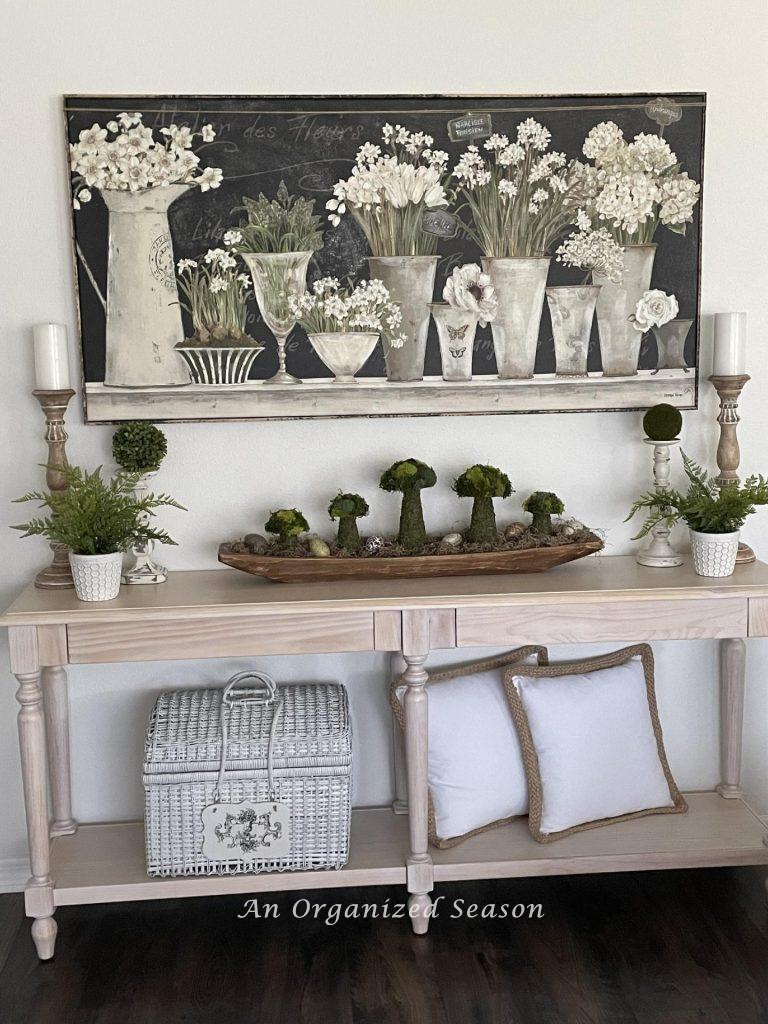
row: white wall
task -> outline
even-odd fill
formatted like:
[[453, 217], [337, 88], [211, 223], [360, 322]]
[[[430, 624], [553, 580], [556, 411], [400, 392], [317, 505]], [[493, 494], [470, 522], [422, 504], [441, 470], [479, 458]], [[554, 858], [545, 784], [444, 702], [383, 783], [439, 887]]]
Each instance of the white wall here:
[[[75, 339], [67, 179], [64, 170], [60, 94], [224, 93], [548, 93], [707, 90], [708, 96], [702, 311], [745, 309], [749, 312], [752, 380], [743, 397], [743, 466], [766, 469], [768, 398], [764, 345], [768, 335], [765, 189], [768, 143], [764, 129], [768, 16], [763, 0], [660, 2], [487, 0], [479, 6], [453, 0], [327, 0], [323, 3], [231, 1], [226, 3], [84, 0], [68, 6], [50, 0], [15, 6], [2, 62], [2, 144], [3, 374], [0, 380], [0, 494], [9, 499], [40, 483], [41, 416], [32, 396], [31, 323], [46, 319], [68, 323]], [[551, 487], [567, 497], [571, 512], [608, 532], [609, 554], [632, 550], [624, 511], [649, 476], [648, 450], [640, 442], [638, 413], [396, 420], [168, 425], [169, 455], [160, 483], [191, 509], [166, 518], [181, 546], [162, 552], [170, 568], [214, 567], [217, 542], [261, 523], [267, 507], [298, 503], [322, 526], [329, 491], [339, 486], [375, 497], [376, 474], [395, 457], [415, 454], [436, 465], [445, 480], [473, 460], [490, 461], [507, 469], [518, 488]], [[224, 677], [234, 664], [203, 663], [79, 668], [71, 671], [76, 814], [85, 820], [136, 815], [140, 808], [141, 733], [153, 693], [161, 686]], [[713, 644], [658, 644], [660, 701], [672, 767], [684, 787], [711, 786], [718, 776]], [[268, 659], [281, 678], [337, 677], [351, 683], [359, 746], [357, 799], [375, 803], [389, 798], [387, 718], [378, 657]], [[14, 719], [13, 678], [0, 668], [0, 877], [22, 873], [25, 849]], [[767, 810], [765, 677], [768, 647], [758, 640], [750, 645], [746, 782], [760, 809]], [[43, 542], [19, 539], [0, 529], [0, 603], [6, 605], [47, 557]], [[70, 413], [70, 458], [91, 465], [109, 461], [110, 427], [84, 426], [77, 404]], [[685, 448], [712, 465], [716, 438], [713, 395], [705, 380], [700, 412], [685, 415]], [[424, 499], [432, 528], [448, 528], [464, 513], [445, 486]], [[396, 498], [376, 496], [371, 528], [386, 530], [395, 526]], [[764, 557], [765, 511], [752, 520], [746, 536]], [[1, 503], [2, 522], [17, 521], [21, 511]], [[705, 321], [703, 363], [710, 355], [710, 328]]]

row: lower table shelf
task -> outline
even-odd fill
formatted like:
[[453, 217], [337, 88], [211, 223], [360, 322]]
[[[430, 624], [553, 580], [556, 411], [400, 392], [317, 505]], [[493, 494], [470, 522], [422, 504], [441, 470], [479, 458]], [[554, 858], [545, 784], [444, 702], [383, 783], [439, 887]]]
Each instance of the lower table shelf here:
[[[742, 800], [727, 800], [713, 792], [685, 794], [689, 804], [688, 814], [652, 816], [581, 833], [548, 845], [537, 844], [530, 836], [525, 818], [478, 836], [450, 850], [432, 850], [435, 882], [459, 880], [716, 866], [768, 864], [765, 826]], [[52, 869], [56, 906], [66, 905], [306, 889], [407, 883], [405, 865], [409, 847], [407, 817], [393, 814], [389, 808], [357, 809], [353, 813], [350, 860], [341, 871], [293, 872], [222, 877], [147, 878], [145, 868], [142, 822], [84, 825], [73, 835], [52, 840]]]

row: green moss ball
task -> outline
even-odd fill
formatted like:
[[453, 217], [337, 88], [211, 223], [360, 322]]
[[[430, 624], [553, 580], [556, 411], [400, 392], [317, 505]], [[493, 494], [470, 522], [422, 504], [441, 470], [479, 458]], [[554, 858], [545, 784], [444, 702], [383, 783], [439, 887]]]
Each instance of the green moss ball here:
[[668, 404], [663, 403], [655, 406], [648, 410], [643, 419], [643, 428], [648, 438], [655, 441], [670, 441], [678, 438], [682, 425], [682, 416], [679, 410]]

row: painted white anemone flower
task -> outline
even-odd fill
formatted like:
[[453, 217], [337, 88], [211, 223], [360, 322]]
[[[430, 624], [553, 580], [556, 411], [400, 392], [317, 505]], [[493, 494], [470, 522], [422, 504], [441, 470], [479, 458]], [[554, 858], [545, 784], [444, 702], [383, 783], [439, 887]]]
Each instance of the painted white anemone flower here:
[[634, 313], [630, 318], [634, 328], [644, 333], [654, 327], [660, 327], [675, 318], [679, 310], [678, 302], [674, 295], [669, 295], [658, 289], [646, 291], [638, 302]]
[[482, 272], [478, 264], [468, 264], [454, 268], [451, 277], [447, 279], [443, 292], [443, 298], [451, 307], [467, 310], [478, 316], [480, 324], [484, 326], [495, 318], [498, 306], [498, 301], [489, 276]]

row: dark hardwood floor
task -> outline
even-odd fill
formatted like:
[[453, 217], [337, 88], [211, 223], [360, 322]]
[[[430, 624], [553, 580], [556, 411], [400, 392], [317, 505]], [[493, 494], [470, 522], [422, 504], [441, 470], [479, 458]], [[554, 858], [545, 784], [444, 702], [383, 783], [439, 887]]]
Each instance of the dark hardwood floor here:
[[[19, 895], [0, 896], [0, 1024], [411, 1024], [733, 1024], [768, 1022], [768, 922], [761, 870], [719, 870], [520, 880], [441, 886], [437, 893], [445, 897], [426, 937], [413, 937], [407, 920], [346, 918], [331, 926], [321, 918], [294, 919], [294, 902], [304, 897], [320, 903], [340, 903], [342, 911], [355, 901], [393, 906], [402, 896], [395, 888], [313, 892], [260, 897], [258, 904], [277, 903], [279, 919], [238, 918], [244, 907], [243, 898], [226, 898], [61, 908], [56, 958], [43, 965], [36, 959]], [[541, 919], [452, 919], [455, 898], [483, 905], [543, 904]]]

